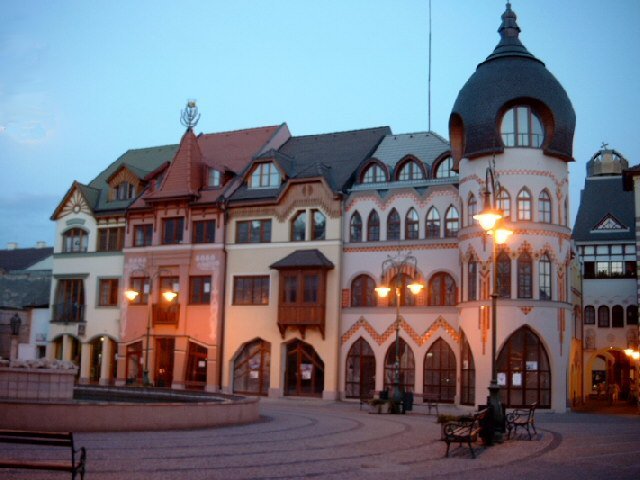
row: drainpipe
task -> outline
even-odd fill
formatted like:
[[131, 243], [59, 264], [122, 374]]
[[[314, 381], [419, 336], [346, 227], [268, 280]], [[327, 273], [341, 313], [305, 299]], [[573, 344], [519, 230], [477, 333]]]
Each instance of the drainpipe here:
[[224, 355], [226, 311], [226, 264], [227, 260], [226, 239], [226, 228], [228, 216], [224, 204], [220, 204], [220, 208], [222, 211], [223, 226], [222, 231], [222, 241], [223, 247], [222, 251], [223, 257], [223, 271], [221, 293], [222, 304], [219, 310], [221, 312], [220, 317], [220, 338], [218, 341], [219, 346], [218, 347], [219, 351], [218, 372], [219, 391], [223, 392], [223, 371]]
[[340, 207], [341, 211], [340, 220], [339, 246], [340, 250], [339, 256], [340, 260], [340, 264], [338, 274], [338, 285], [339, 291], [338, 300], [337, 339], [337, 359], [336, 368], [337, 390], [337, 400], [342, 400], [342, 396], [340, 393], [340, 388], [342, 387], [341, 374], [342, 357], [341, 350], [342, 315], [342, 289], [343, 285], [342, 280], [342, 275], [344, 268], [344, 230], [345, 224], [344, 196], [340, 195]]

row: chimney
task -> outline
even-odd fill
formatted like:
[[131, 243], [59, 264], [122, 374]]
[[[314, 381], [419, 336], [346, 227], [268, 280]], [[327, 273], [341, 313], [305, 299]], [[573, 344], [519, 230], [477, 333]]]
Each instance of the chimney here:
[[18, 249], [18, 243], [16, 242], [8, 242], [7, 245], [7, 250], [14, 250]]
[[48, 247], [46, 241], [37, 241], [35, 247], [35, 248], [40, 249]]

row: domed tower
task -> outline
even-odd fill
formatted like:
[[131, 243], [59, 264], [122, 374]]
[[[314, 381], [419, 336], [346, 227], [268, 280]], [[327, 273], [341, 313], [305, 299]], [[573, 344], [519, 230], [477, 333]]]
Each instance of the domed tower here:
[[[464, 383], [465, 366], [475, 366], [475, 404], [485, 403], [489, 382], [492, 376], [492, 294], [496, 297], [495, 366], [502, 402], [508, 406], [527, 405], [537, 401], [539, 407], [564, 411], [568, 394], [566, 380], [569, 361], [572, 322], [567, 269], [570, 259], [570, 229], [568, 225], [568, 162], [572, 162], [572, 146], [575, 124], [575, 113], [565, 90], [540, 60], [530, 53], [519, 39], [520, 29], [508, 2], [499, 29], [500, 41], [492, 53], [482, 62], [460, 91], [452, 111], [449, 124], [452, 153], [459, 172], [461, 203], [464, 207], [463, 226], [459, 234], [459, 246], [464, 277], [460, 321], [462, 344], [462, 378]], [[494, 245], [493, 237], [486, 234], [472, 217], [482, 209], [493, 205], [503, 212], [504, 222], [514, 233], [505, 245]], [[463, 384], [461, 403], [465, 403]], [[486, 198], [492, 205], [484, 205]]]

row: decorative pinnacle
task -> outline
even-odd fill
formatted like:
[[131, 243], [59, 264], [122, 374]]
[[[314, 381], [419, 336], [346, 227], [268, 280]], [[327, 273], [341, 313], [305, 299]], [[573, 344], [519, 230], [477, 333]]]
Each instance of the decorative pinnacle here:
[[198, 109], [196, 104], [196, 100], [190, 98], [187, 102], [186, 108], [181, 111], [181, 124], [189, 129], [191, 129], [196, 126], [200, 118], [200, 114], [198, 113]]
[[517, 19], [516, 14], [512, 11], [510, 2], [507, 2], [505, 12], [501, 15], [502, 23], [500, 27], [499, 27], [498, 31], [502, 37], [518, 37], [521, 30], [517, 24]]

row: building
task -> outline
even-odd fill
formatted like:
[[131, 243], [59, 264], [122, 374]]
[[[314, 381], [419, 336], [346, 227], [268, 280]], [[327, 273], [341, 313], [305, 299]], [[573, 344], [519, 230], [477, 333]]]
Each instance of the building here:
[[621, 389], [621, 398], [626, 398], [629, 392], [630, 364], [623, 350], [638, 344], [638, 306], [634, 194], [632, 190], [624, 190], [623, 172], [628, 169], [628, 161], [615, 150], [603, 146], [586, 164], [587, 173], [573, 232], [573, 237], [582, 266], [583, 288], [584, 361], [584, 382], [586, 395], [603, 394], [614, 383]]

